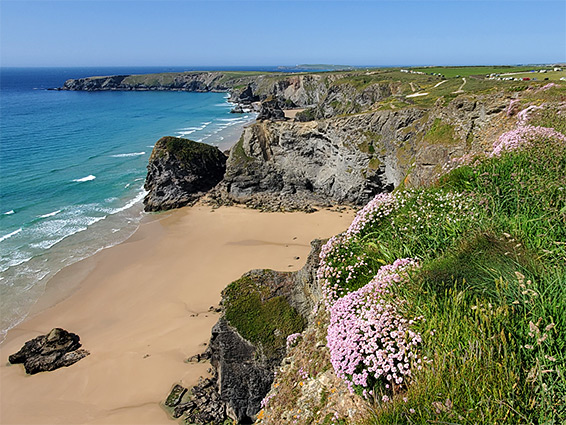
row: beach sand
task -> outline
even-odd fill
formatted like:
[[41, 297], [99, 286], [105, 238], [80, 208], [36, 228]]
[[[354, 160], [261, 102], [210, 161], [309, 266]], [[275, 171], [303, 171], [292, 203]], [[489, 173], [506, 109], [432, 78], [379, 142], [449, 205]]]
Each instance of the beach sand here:
[[[302, 267], [310, 250], [310, 240], [329, 237], [346, 229], [353, 217], [353, 212], [336, 213], [324, 210], [312, 214], [296, 213], [266, 213], [235, 207], [224, 207], [214, 211], [205, 206], [197, 206], [159, 215], [144, 222], [129, 240], [64, 269], [50, 281], [45, 295], [36, 306], [34, 315], [9, 332], [0, 349], [0, 420], [2, 424], [22, 423], [45, 424], [172, 424], [159, 404], [167, 395], [172, 385], [178, 381], [188, 387], [207, 374], [208, 364], [187, 364], [185, 359], [205, 350], [211, 329], [220, 314], [209, 312], [209, 306], [218, 306], [221, 289], [250, 269], [269, 268], [280, 270], [297, 270]], [[20, 349], [24, 342], [48, 331], [56, 326], [80, 335], [83, 347], [92, 353], [72, 366], [31, 376], [26, 375], [21, 365], [8, 365], [7, 357]], [[69, 296], [69, 288], [76, 288]]]

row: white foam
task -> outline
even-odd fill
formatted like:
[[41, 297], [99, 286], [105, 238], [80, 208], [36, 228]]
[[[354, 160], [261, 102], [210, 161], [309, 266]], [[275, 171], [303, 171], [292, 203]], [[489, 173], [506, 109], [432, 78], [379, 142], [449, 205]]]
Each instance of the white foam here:
[[180, 136], [187, 136], [195, 132], [197, 130], [190, 130], [188, 131], [179, 131], [176, 133]]
[[21, 264], [23, 264], [31, 260], [34, 257], [27, 257], [20, 253], [20, 256], [17, 256], [9, 260], [8, 260], [6, 264], [1, 266], [0, 268], [0, 272], [4, 272], [10, 268], [11, 267], [17, 266]]
[[56, 211], [42, 215], [38, 216], [40, 218], [45, 218], [54, 216], [61, 212], [61, 210], [58, 210]]
[[1, 242], [21, 232], [22, 230], [22, 228], [20, 228], [10, 233], [0, 237], [0, 242]]
[[74, 179], [73, 182], [82, 182], [91, 181], [95, 179], [97, 177], [93, 175], [90, 175], [85, 177], [77, 179]]
[[9, 210], [11, 211], [8, 211], [2, 214], [5, 215], [10, 215], [15, 213], [15, 211], [13, 210]]
[[68, 236], [65, 236], [60, 238], [54, 239], [49, 239], [41, 241], [41, 242], [30, 244], [30, 247], [40, 249], [48, 249], [50, 248], [67, 237]]
[[143, 199], [148, 192], [142, 187], [140, 191], [137, 195], [122, 207], [115, 209], [111, 212], [111, 214], [115, 214], [119, 212], [124, 211], [132, 207], [143, 200]]
[[145, 152], [136, 152], [132, 153], [128, 153], [111, 155], [109, 156], [112, 157], [116, 158], [133, 157], [138, 156], [145, 155]]

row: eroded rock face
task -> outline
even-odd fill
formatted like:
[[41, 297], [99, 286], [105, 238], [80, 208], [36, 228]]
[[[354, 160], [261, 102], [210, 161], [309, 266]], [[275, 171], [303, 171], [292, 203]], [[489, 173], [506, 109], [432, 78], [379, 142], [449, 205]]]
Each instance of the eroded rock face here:
[[422, 118], [425, 112], [416, 108], [396, 112], [384, 111], [379, 113], [309, 122], [259, 122], [245, 129], [241, 139], [231, 150], [223, 185], [228, 197], [236, 202], [269, 209], [307, 209], [308, 205], [345, 204], [364, 205], [378, 193], [391, 190], [399, 184], [409, 166], [400, 164], [396, 156], [400, 143], [399, 138], [403, 136], [402, 130]]
[[148, 172], [145, 183], [145, 189], [149, 192], [144, 200], [145, 211], [158, 211], [181, 207], [195, 202], [207, 191], [213, 187], [222, 179], [225, 169], [226, 157], [218, 148], [186, 139], [171, 137], [163, 137], [155, 145], [149, 159]]
[[63, 367], [70, 366], [91, 353], [83, 349], [79, 349], [81, 345], [79, 336], [60, 328], [55, 328], [46, 335], [43, 335], [26, 342], [20, 351], [9, 356], [9, 362], [13, 364], [23, 364], [27, 374], [34, 374], [44, 371], [51, 371]]
[[261, 103], [259, 113], [257, 117], [258, 121], [264, 120], [279, 121], [285, 121], [285, 115], [283, 109], [282, 111], [281, 102], [275, 97], [269, 97]]
[[[267, 210], [310, 210], [314, 207], [336, 204], [364, 205], [378, 193], [389, 191], [401, 184], [412, 186], [430, 183], [440, 172], [444, 164], [467, 153], [483, 151], [482, 143], [488, 146], [505, 130], [506, 122], [503, 107], [508, 100], [497, 96], [473, 97], [461, 96], [446, 104], [441, 103], [431, 108], [405, 108], [397, 110], [382, 110], [341, 117], [334, 117], [307, 122], [289, 121], [262, 121], [246, 127], [240, 140], [230, 151], [224, 181], [212, 196], [222, 202], [229, 201]], [[377, 97], [381, 96], [379, 86], [369, 86]]]
[[[174, 386], [165, 404], [175, 418], [183, 417], [188, 423], [203, 424], [221, 424], [228, 418], [239, 423], [253, 423], [261, 407], [261, 402], [269, 391], [275, 376], [274, 372], [286, 354], [285, 334], [280, 338], [280, 342], [268, 349], [260, 344], [254, 344], [244, 338], [234, 326], [233, 327], [223, 315], [212, 329], [212, 334], [207, 351], [194, 359], [210, 359], [213, 369], [213, 379], [202, 379], [199, 384], [187, 391], [178, 385]], [[310, 313], [315, 304], [320, 300], [321, 292], [316, 279], [316, 273], [322, 241], [316, 240], [311, 243], [312, 248], [305, 266], [298, 272], [279, 272], [271, 270], [253, 270], [245, 274], [242, 278], [250, 278], [265, 291], [266, 300], [282, 297], [306, 320], [311, 318]], [[230, 302], [223, 292], [224, 308], [230, 308], [225, 304]]]

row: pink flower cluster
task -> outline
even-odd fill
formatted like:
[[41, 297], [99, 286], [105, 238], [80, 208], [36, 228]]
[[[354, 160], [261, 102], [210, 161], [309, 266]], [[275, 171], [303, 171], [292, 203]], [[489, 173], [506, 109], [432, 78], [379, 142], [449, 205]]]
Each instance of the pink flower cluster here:
[[522, 126], [526, 126], [528, 122], [530, 114], [534, 111], [537, 110], [543, 109], [543, 107], [541, 106], [531, 105], [521, 111], [517, 114], [517, 126], [521, 127]]
[[420, 318], [409, 320], [403, 317], [399, 310], [403, 302], [394, 296], [390, 290], [393, 285], [400, 285], [406, 280], [410, 271], [419, 267], [414, 259], [398, 259], [392, 264], [381, 267], [375, 276], [367, 285], [338, 299], [330, 308], [330, 322], [327, 335], [327, 345], [330, 351], [332, 364], [338, 377], [344, 379], [352, 393], [355, 386], [362, 387], [364, 396], [368, 396], [374, 383], [381, 381], [390, 392], [402, 385], [411, 375], [411, 367], [421, 367], [416, 350], [422, 337], [411, 329], [411, 325]]
[[553, 87], [558, 86], [557, 84], [553, 83], [549, 83], [544, 86], [538, 89], [537, 92], [544, 91], [545, 91]]
[[287, 350], [292, 347], [296, 346], [302, 336], [302, 334], [300, 333], [295, 333], [288, 336], [287, 337], [286, 342], [286, 346]]
[[367, 265], [364, 255], [357, 255], [351, 250], [346, 248], [348, 241], [353, 237], [342, 234], [332, 238], [321, 248], [319, 267], [317, 271], [317, 277], [322, 288], [324, 302], [327, 308], [337, 299], [345, 293], [342, 285], [346, 285], [360, 273]]
[[360, 210], [345, 233], [348, 239], [357, 234], [370, 222], [374, 222], [387, 216], [396, 208], [396, 201], [395, 196], [391, 193], [381, 193], [376, 196]]
[[559, 142], [566, 143], [566, 136], [551, 128], [541, 127], [528, 125], [524, 125], [505, 133], [500, 136], [497, 142], [494, 143], [492, 153], [489, 155], [492, 157], [501, 155], [505, 151], [510, 151], [531, 146], [534, 141], [542, 139], [550, 139]]
[[520, 103], [519, 99], [512, 99], [507, 109], [506, 114], [508, 116], [512, 116], [515, 112], [517, 108], [519, 101]]

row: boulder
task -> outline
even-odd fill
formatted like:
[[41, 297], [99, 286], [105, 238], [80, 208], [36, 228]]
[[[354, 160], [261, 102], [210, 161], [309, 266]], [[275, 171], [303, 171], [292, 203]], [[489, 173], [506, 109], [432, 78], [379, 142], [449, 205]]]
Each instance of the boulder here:
[[209, 190], [222, 180], [225, 170], [226, 156], [216, 147], [186, 139], [173, 137], [163, 137], [155, 145], [149, 159], [148, 172], [145, 183], [145, 188], [148, 192], [144, 200], [145, 211], [157, 211], [178, 208], [195, 202]]
[[22, 348], [16, 353], [9, 356], [9, 362], [13, 364], [23, 364], [27, 374], [34, 374], [44, 371], [51, 371], [63, 367], [70, 366], [91, 353], [83, 349], [79, 349], [81, 345], [79, 336], [60, 328], [53, 328], [47, 335], [43, 335], [26, 342]]

